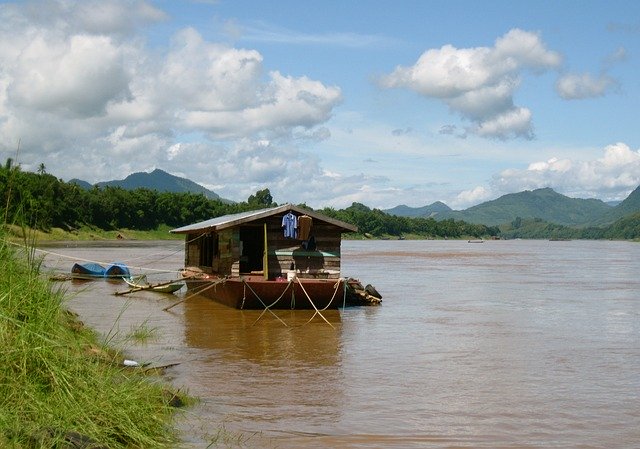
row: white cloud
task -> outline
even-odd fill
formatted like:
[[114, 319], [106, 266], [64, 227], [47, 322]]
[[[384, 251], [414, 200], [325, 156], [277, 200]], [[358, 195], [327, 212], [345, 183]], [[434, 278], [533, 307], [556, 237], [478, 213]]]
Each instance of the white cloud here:
[[455, 209], [463, 209], [469, 206], [481, 203], [488, 200], [492, 199], [492, 192], [486, 188], [482, 186], [478, 186], [470, 190], [463, 191], [458, 194], [454, 199], [449, 206]]
[[129, 76], [126, 69], [122, 64], [123, 50], [119, 48], [106, 36], [75, 35], [62, 40], [49, 39], [46, 32], [28, 42], [22, 49], [19, 56], [11, 66], [12, 76], [8, 77], [7, 100], [17, 107], [34, 111], [69, 114], [84, 118], [104, 114], [108, 103], [122, 99], [128, 95]]
[[389, 75], [382, 78], [381, 83], [386, 88], [408, 88], [425, 96], [442, 100], [454, 111], [475, 125], [468, 130], [481, 136], [502, 138], [523, 137], [528, 139], [532, 137], [531, 113], [528, 109], [514, 105], [513, 96], [521, 81], [521, 71], [528, 69], [540, 73], [546, 70], [556, 68], [561, 64], [560, 54], [546, 49], [538, 34], [517, 29], [513, 29], [495, 41], [495, 46], [458, 49], [449, 44], [437, 49], [431, 49], [422, 54], [415, 65], [407, 67], [399, 66]]
[[585, 74], [567, 74], [558, 79], [556, 86], [556, 90], [561, 97], [568, 100], [589, 98], [603, 96], [611, 87], [615, 85], [615, 81], [611, 78], [605, 75], [601, 75], [596, 78], [586, 72]]
[[618, 143], [606, 147], [601, 158], [586, 161], [552, 158], [546, 161], [533, 162], [525, 169], [507, 169], [494, 176], [492, 187], [494, 195], [546, 187], [551, 187], [563, 194], [584, 198], [597, 198], [605, 200], [623, 199], [634, 189], [640, 185], [640, 150], [633, 151], [625, 143]]
[[0, 151], [13, 155], [20, 139], [20, 161], [25, 168], [44, 162], [49, 172], [65, 179], [78, 178], [94, 182], [126, 176], [129, 172], [161, 168], [180, 173], [203, 184], [225, 185], [221, 193], [236, 201], [246, 199], [254, 188], [272, 187], [286, 200], [302, 200], [310, 189], [319, 188], [331, 199], [337, 185], [345, 180], [324, 176], [317, 157], [297, 149], [300, 142], [319, 142], [332, 136], [329, 129], [323, 126], [342, 99], [341, 89], [304, 76], [294, 77], [275, 71], [264, 73], [262, 56], [257, 50], [238, 48], [206, 40], [196, 29], [187, 28], [175, 33], [167, 50], [146, 47], [138, 32], [143, 25], [166, 19], [166, 15], [147, 2], [137, 0], [87, 1], [60, 0], [0, 5], [0, 141]]

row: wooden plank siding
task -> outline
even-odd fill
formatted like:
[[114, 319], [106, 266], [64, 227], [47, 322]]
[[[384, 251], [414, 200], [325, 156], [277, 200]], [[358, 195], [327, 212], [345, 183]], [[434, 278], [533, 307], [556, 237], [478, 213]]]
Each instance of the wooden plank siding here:
[[[241, 275], [241, 266], [263, 266], [263, 261], [257, 261], [256, 249], [262, 254], [264, 243], [264, 224], [267, 224], [268, 273], [270, 279], [280, 276], [285, 276], [293, 262], [300, 277], [336, 278], [340, 277], [340, 260], [341, 228], [333, 224], [316, 219], [313, 220], [310, 236], [315, 238], [316, 250], [309, 251], [302, 248], [303, 240], [285, 238], [281, 224], [283, 214], [277, 214], [216, 232], [210, 232], [208, 238], [198, 238], [198, 234], [187, 234], [186, 239], [185, 266], [198, 266], [206, 272], [235, 276]], [[254, 245], [259, 245], [259, 248], [246, 248], [247, 243], [241, 241], [242, 234]], [[203, 260], [203, 254], [210, 253], [209, 260]], [[213, 246], [205, 249], [204, 244]]]

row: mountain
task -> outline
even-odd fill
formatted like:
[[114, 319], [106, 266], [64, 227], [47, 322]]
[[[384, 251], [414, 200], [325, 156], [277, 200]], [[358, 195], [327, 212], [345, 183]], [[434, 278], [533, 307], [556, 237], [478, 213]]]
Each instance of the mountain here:
[[[101, 187], [109, 186], [114, 187], [120, 187], [127, 190], [134, 190], [138, 188], [143, 188], [165, 192], [181, 193], [186, 192], [191, 193], [204, 194], [207, 198], [227, 202], [231, 201], [223, 199], [217, 194], [194, 182], [187, 179], [172, 175], [160, 169], [155, 169], [151, 173], [139, 172], [131, 174], [122, 180], [115, 180], [96, 183], [96, 186]], [[90, 188], [93, 186], [85, 181], [73, 179], [69, 183], [75, 183], [84, 188]]]
[[604, 223], [611, 223], [619, 219], [634, 213], [640, 212], [640, 186], [638, 186], [627, 198], [618, 204], [605, 216], [605, 220], [600, 220]]
[[594, 199], [582, 199], [570, 198], [556, 192], [550, 188], [543, 188], [534, 190], [505, 195], [495, 200], [486, 202], [461, 211], [453, 211], [437, 215], [439, 219], [454, 218], [469, 222], [490, 225], [498, 225], [506, 222], [510, 222], [519, 217], [523, 219], [532, 218], [538, 218], [553, 223], [569, 226], [581, 226], [590, 224], [604, 217], [611, 211], [612, 207], [600, 200]]
[[438, 200], [430, 205], [416, 208], [403, 205], [397, 206], [391, 209], [383, 210], [383, 212], [393, 215], [408, 217], [430, 217], [440, 213], [451, 211], [453, 209]]
[[82, 188], [86, 190], [90, 190], [93, 187], [89, 182], [77, 179], [74, 178], [69, 181], [69, 184], [75, 184]]

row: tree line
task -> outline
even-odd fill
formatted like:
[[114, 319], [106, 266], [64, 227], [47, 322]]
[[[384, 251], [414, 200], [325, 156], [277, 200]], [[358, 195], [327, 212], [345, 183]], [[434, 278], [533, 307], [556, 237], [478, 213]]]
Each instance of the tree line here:
[[[223, 215], [276, 206], [269, 189], [260, 190], [243, 202], [231, 203], [206, 198], [203, 194], [162, 192], [143, 188], [128, 190], [118, 187], [94, 187], [88, 190], [73, 183], [67, 183], [47, 173], [42, 163], [37, 173], [23, 171], [9, 158], [4, 166], [0, 168], [0, 199], [3, 209], [4, 222], [18, 224], [45, 231], [55, 228], [70, 230], [88, 226], [106, 230], [124, 229], [153, 230], [161, 226], [178, 227]], [[318, 211], [330, 217], [356, 225], [359, 229], [359, 233], [376, 237], [387, 236], [401, 237], [406, 234], [437, 238], [448, 238], [497, 236], [500, 232], [498, 228], [458, 221], [451, 219], [440, 221], [430, 218], [413, 218], [393, 216], [354, 202], [349, 208], [338, 210], [329, 207]]]

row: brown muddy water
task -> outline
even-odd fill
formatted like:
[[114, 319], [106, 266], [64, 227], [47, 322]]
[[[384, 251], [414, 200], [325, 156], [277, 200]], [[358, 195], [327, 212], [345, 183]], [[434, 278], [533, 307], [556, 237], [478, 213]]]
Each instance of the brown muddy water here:
[[[324, 313], [331, 326], [306, 311], [276, 311], [287, 327], [267, 312], [232, 310], [200, 297], [191, 298], [165, 313], [162, 309], [185, 297], [184, 289], [173, 295], [144, 292], [115, 297], [114, 292], [126, 290], [125, 284], [103, 281], [61, 283], [68, 292], [68, 307], [107, 338], [125, 346], [131, 358], [156, 365], [179, 363], [166, 371], [170, 382], [202, 400], [178, 419], [184, 435], [184, 447], [205, 448], [218, 438], [218, 447], [311, 448], [640, 448], [640, 243], [592, 241], [489, 241], [481, 244], [458, 241], [345, 241], [342, 246], [343, 274], [374, 285], [384, 297], [381, 307], [355, 308]], [[135, 274], [146, 272], [152, 281], [171, 280], [183, 265], [182, 241], [58, 245], [45, 247], [44, 269], [54, 273], [68, 273], [74, 261], [126, 262]], [[150, 330], [153, 338], [142, 345], [126, 338], [134, 329]]]

